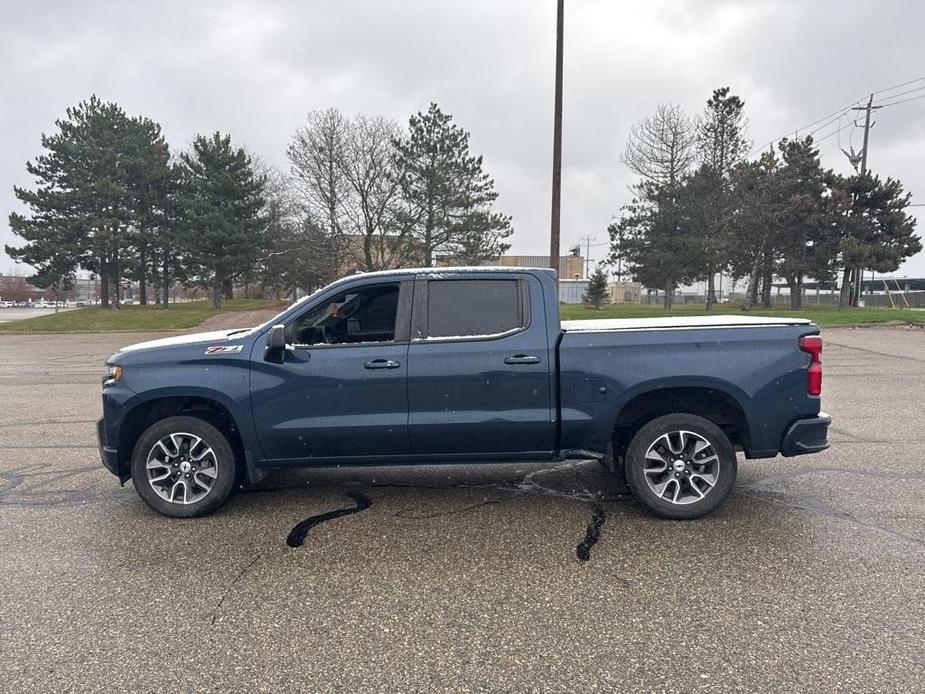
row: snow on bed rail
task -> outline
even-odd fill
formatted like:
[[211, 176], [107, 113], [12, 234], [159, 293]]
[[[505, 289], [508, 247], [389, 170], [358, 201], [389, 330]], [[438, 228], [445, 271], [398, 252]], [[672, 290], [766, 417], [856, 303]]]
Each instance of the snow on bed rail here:
[[694, 328], [757, 327], [779, 325], [807, 325], [812, 323], [809, 319], [796, 318], [729, 315], [718, 315], [714, 316], [685, 316], [641, 318], [576, 320], [561, 322], [562, 331], [574, 332], [628, 330], [642, 330]]

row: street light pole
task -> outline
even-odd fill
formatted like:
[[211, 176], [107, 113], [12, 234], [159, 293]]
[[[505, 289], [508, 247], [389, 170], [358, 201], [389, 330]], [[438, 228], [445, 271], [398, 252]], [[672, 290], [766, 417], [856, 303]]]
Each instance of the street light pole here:
[[562, 86], [563, 64], [563, 34], [564, 0], [558, 0], [557, 7], [555, 86], [553, 158], [551, 215], [550, 266], [556, 273], [556, 281], [558, 285], [558, 279], [560, 251], [560, 209], [561, 187], [561, 147], [562, 125]]

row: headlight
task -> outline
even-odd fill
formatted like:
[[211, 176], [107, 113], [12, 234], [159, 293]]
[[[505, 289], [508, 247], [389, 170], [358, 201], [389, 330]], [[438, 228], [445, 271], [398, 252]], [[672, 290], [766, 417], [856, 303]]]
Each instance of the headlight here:
[[121, 379], [122, 373], [122, 366], [117, 365], [107, 364], [106, 366], [107, 370], [103, 380], [103, 387], [113, 385]]

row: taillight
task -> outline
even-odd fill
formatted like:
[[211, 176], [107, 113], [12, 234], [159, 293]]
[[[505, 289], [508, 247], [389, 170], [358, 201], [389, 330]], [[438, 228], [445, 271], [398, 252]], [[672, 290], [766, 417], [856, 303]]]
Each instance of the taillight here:
[[815, 335], [801, 337], [799, 343], [799, 349], [811, 355], [811, 361], [807, 371], [807, 394], [813, 396], [817, 396], [821, 395], [822, 385], [822, 366], [821, 362], [822, 340], [820, 336]]

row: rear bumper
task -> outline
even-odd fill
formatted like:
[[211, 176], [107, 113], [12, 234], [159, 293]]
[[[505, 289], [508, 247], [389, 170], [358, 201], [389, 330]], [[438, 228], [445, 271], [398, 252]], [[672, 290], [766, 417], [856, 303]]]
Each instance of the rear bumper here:
[[117, 448], [107, 446], [106, 441], [104, 418], [97, 421], [97, 436], [99, 452], [103, 466], [108, 470], [120, 478], [120, 481], [124, 481], [118, 465], [118, 452]]
[[824, 412], [815, 417], [797, 420], [790, 425], [783, 437], [781, 449], [781, 454], [787, 457], [818, 452], [828, 448], [827, 431], [832, 418]]

